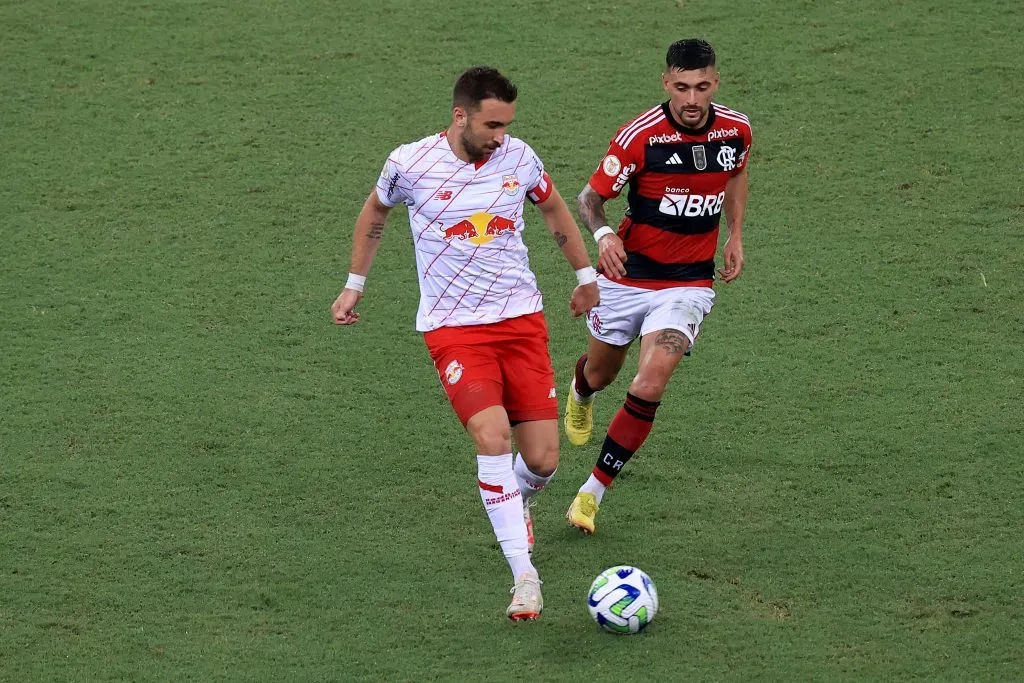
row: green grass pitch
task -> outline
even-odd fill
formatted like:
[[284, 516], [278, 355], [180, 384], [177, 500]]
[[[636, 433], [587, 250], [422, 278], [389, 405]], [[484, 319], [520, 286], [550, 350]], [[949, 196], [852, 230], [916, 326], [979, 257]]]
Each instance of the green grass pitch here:
[[[560, 681], [1019, 680], [1024, 667], [1024, 461], [1024, 127], [1020, 105], [1024, 11], [1015, 0], [858, 0], [545, 2], [194, 0], [151, 2], [7, 0], [0, 5], [0, 679], [4, 681]], [[744, 276], [720, 292], [699, 344], [672, 382], [650, 439], [607, 498], [593, 539], [572, 534], [561, 517], [597, 454], [563, 442], [562, 465], [535, 515], [547, 610], [539, 622], [515, 625], [504, 619], [509, 576], [476, 493], [473, 448], [447, 405], [413, 321], [418, 294], [405, 212], [393, 211], [355, 328], [332, 327], [327, 310], [344, 282], [353, 221], [389, 150], [447, 126], [452, 80], [466, 66], [483, 63], [504, 69], [521, 88], [515, 131], [536, 149], [565, 197], [577, 194], [618, 126], [661, 99], [660, 68], [669, 42], [696, 34], [719, 52], [722, 83], [718, 101], [749, 114], [754, 130]], [[622, 562], [642, 567], [660, 589], [661, 611], [649, 630], [634, 638], [602, 634], [586, 613], [585, 590], [602, 569]], [[567, 313], [573, 275], [531, 209], [526, 238], [545, 299], [560, 392], [585, 341], [585, 327]], [[621, 403], [636, 357], [596, 406], [599, 432]]]

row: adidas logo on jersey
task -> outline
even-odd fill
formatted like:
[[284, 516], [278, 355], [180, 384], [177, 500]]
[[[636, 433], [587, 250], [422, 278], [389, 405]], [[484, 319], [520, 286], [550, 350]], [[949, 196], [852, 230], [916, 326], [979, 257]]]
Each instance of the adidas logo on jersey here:
[[708, 141], [712, 141], [730, 137], [736, 137], [740, 135], [739, 128], [733, 127], [728, 129], [724, 129], [712, 130], [708, 132], [707, 137]]
[[673, 153], [665, 163], [668, 165], [679, 165], [683, 164], [683, 160], [681, 158], [677, 153]]

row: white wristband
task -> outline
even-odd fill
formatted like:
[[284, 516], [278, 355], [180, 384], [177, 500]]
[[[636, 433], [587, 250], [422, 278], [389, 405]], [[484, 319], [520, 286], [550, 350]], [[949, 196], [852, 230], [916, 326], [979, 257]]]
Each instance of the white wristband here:
[[615, 234], [615, 230], [614, 230], [609, 226], [605, 225], [598, 229], [593, 235], [595, 242], [599, 242], [604, 236], [609, 235]]
[[597, 272], [591, 265], [586, 267], [582, 268], [575, 271], [579, 285], [586, 285], [597, 281]]
[[367, 277], [359, 275], [350, 272], [344, 289], [351, 289], [356, 291], [363, 292]]

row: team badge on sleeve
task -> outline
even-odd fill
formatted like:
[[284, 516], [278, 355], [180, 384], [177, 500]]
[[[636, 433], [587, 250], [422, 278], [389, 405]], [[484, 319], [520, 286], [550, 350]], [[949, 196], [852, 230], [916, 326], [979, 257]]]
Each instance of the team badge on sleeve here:
[[513, 196], [518, 193], [520, 186], [517, 176], [513, 174], [513, 175], [503, 175], [502, 186], [503, 190], [508, 194]]
[[611, 177], [614, 177], [618, 175], [621, 169], [621, 163], [617, 156], [609, 154], [603, 159], [602, 168], [605, 174]]

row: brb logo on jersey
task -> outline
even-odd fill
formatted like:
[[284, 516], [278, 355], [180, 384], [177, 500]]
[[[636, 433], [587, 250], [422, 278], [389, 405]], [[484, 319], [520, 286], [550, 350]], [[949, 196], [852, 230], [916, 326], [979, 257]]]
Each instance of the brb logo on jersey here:
[[514, 234], [516, 230], [515, 222], [505, 217], [484, 212], [478, 212], [466, 219], [462, 220], [450, 227], [442, 229], [442, 237], [449, 242], [456, 240], [466, 240], [475, 245], [483, 245], [504, 234]]
[[661, 213], [672, 216], [695, 217], [706, 215], [710, 216], [717, 215], [721, 212], [724, 201], [725, 192], [721, 192], [716, 195], [682, 194], [666, 193], [663, 197], [659, 209]]

